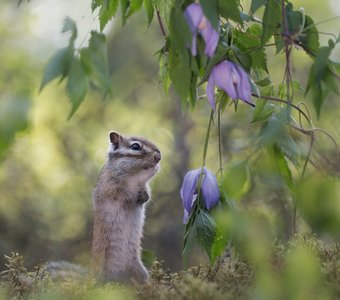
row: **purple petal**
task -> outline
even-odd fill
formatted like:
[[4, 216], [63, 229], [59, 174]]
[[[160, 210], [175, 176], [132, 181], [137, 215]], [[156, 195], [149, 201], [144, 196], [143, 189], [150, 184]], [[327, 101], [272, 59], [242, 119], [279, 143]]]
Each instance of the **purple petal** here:
[[202, 169], [196, 169], [198, 170], [193, 170], [188, 172], [185, 176], [183, 182], [180, 193], [181, 195], [183, 206], [188, 213], [188, 215], [191, 211], [192, 206], [196, 198], [194, 194], [196, 194], [197, 193], [196, 188], [198, 177], [200, 176], [201, 170]]
[[185, 209], [184, 210], [183, 223], [186, 224], [188, 223], [189, 215], [188, 211]]
[[197, 55], [197, 33], [193, 33], [192, 36], [191, 51], [192, 55], [195, 56]]
[[207, 93], [208, 100], [213, 110], [215, 111], [216, 107], [215, 100], [215, 93], [214, 89], [215, 85], [214, 74], [212, 71], [209, 77], [207, 86], [206, 91], [206, 95]]
[[223, 62], [215, 66], [212, 71], [214, 74], [215, 82], [216, 86], [223, 90], [233, 99], [238, 99], [237, 91], [236, 90], [233, 79], [233, 65], [231, 62], [227, 61], [223, 61]]
[[192, 32], [193, 33], [198, 31], [199, 23], [200, 25], [203, 15], [203, 11], [199, 3], [193, 3], [189, 5], [185, 8], [184, 15]]
[[219, 39], [219, 33], [214, 29], [209, 20], [205, 17], [203, 17], [205, 23], [204, 28], [201, 29], [201, 34], [205, 42], [205, 54], [206, 54], [210, 57], [212, 57], [214, 55]]
[[240, 82], [238, 86], [237, 87], [239, 98], [244, 101], [248, 103], [252, 103], [251, 98], [251, 86], [249, 80], [248, 74], [240, 67], [236, 65], [235, 64], [235, 69], [236, 67], [240, 77]]
[[220, 193], [218, 185], [217, 180], [214, 174], [207, 169], [205, 167], [204, 170], [205, 176], [203, 180], [201, 189], [202, 189], [203, 198], [205, 203], [206, 208], [209, 210], [217, 204], [220, 198]]

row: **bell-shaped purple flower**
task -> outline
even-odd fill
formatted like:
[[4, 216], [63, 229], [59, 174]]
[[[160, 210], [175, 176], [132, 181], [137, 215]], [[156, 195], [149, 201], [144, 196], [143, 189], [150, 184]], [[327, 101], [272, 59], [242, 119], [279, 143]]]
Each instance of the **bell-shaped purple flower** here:
[[218, 42], [219, 38], [219, 34], [213, 27], [210, 22], [205, 16], [202, 8], [200, 4], [196, 3], [192, 3], [185, 8], [184, 14], [189, 26], [192, 33], [192, 37], [191, 52], [194, 57], [197, 53], [197, 34], [200, 33], [203, 38], [205, 42], [205, 52], [210, 58], [214, 55]]
[[[198, 193], [197, 188], [198, 180], [201, 174], [202, 168], [190, 171], [185, 175], [182, 186], [181, 191], [180, 191], [184, 209], [184, 216], [183, 221], [186, 225], [194, 204], [197, 198]], [[203, 170], [203, 175], [201, 187], [201, 194], [203, 197], [203, 201], [205, 208], [209, 210], [213, 207], [218, 203], [220, 197], [220, 193], [218, 185], [217, 180], [214, 174], [204, 167]]]
[[223, 90], [234, 100], [239, 99], [247, 103], [251, 103], [251, 87], [248, 75], [240, 66], [230, 61], [225, 60], [214, 67], [211, 72], [209, 76], [206, 93], [207, 93], [208, 100], [212, 108], [215, 110], [215, 92], [214, 90], [215, 86]]

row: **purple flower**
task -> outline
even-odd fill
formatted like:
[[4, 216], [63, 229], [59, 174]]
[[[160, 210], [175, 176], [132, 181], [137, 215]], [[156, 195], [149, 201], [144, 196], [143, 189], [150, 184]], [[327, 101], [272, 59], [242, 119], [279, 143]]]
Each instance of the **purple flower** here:
[[[183, 221], [186, 225], [188, 219], [198, 195], [197, 186], [198, 180], [203, 169], [200, 168], [195, 170], [190, 171], [186, 174], [184, 178], [182, 187], [180, 191], [184, 209], [184, 216]], [[213, 173], [204, 167], [203, 170], [203, 177], [201, 187], [201, 194], [203, 197], [203, 201], [205, 208], [209, 210], [217, 204], [220, 198], [220, 194], [218, 185], [217, 180]]]
[[204, 16], [202, 7], [197, 3], [193, 3], [188, 5], [184, 11], [184, 15], [189, 25], [190, 29], [192, 33], [192, 40], [191, 51], [193, 56], [196, 56], [197, 52], [197, 37], [198, 31], [203, 38], [205, 42], [205, 52], [210, 58], [214, 55], [218, 42], [219, 38], [219, 34], [212, 26], [209, 20]]
[[215, 86], [223, 90], [234, 100], [239, 99], [247, 103], [251, 103], [251, 86], [249, 81], [248, 74], [238, 65], [230, 61], [225, 60], [214, 67], [211, 72], [209, 76], [206, 93], [207, 93], [208, 100], [212, 108], [215, 110], [215, 94], [214, 90]]

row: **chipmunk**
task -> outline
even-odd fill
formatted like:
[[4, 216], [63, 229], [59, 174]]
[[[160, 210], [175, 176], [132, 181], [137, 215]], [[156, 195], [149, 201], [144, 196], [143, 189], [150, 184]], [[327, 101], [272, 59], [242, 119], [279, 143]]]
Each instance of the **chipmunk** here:
[[160, 168], [161, 153], [155, 145], [146, 139], [135, 137], [124, 137], [116, 132], [110, 132], [109, 136], [110, 142], [107, 161], [101, 171], [93, 195], [94, 214], [91, 249], [91, 269], [95, 274], [106, 281], [134, 282], [142, 283], [148, 280], [148, 272], [141, 260], [141, 241], [143, 229], [145, 204], [150, 198], [150, 189], [148, 185], [149, 180], [157, 173]]

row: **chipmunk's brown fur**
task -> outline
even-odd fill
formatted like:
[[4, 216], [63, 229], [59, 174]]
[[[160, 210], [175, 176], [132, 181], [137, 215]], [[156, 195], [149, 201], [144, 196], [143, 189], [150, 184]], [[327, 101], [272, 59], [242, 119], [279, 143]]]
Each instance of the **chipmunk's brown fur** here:
[[101, 172], [93, 194], [94, 214], [91, 251], [92, 259], [92, 270], [105, 280], [112, 280], [124, 282], [145, 282], [148, 278], [148, 273], [141, 260], [141, 240], [144, 222], [144, 204], [150, 197], [150, 190], [147, 182], [158, 172], [161, 155], [159, 149], [152, 143], [142, 138], [132, 137], [126, 138], [115, 132], [111, 132], [108, 159]]

